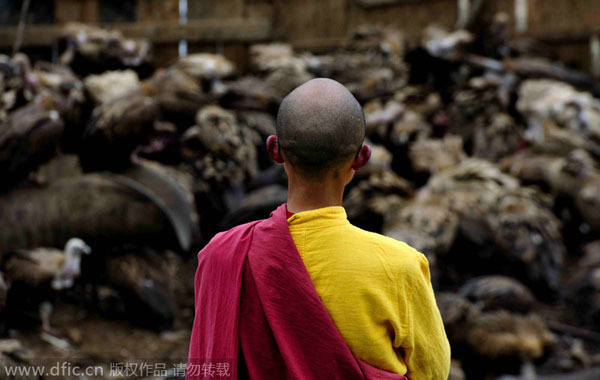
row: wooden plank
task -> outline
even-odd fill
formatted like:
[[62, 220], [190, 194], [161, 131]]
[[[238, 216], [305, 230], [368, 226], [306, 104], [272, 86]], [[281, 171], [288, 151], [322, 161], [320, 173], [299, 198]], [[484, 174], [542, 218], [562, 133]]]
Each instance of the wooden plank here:
[[262, 17], [271, 19], [274, 15], [274, 8], [271, 0], [261, 0], [263, 1], [256, 0], [251, 1], [247, 1], [244, 3], [243, 14], [243, 18], [253, 18], [255, 17], [264, 18]]
[[400, 28], [408, 37], [419, 38], [425, 28], [430, 24], [434, 23], [438, 25], [452, 29], [456, 23], [458, 15], [457, 0], [427, 0], [429, 1], [409, 2], [398, 3], [394, 5], [371, 8], [362, 8], [352, 1], [349, 11], [349, 22], [348, 29], [352, 30], [361, 25], [366, 24], [378, 24]]
[[188, 20], [223, 18], [234, 18], [243, 16], [244, 6], [244, 0], [188, 0]]
[[308, 51], [316, 53], [323, 52], [327, 52], [335, 49], [340, 47], [348, 40], [344, 37], [334, 37], [330, 38], [319, 38], [299, 39], [291, 41], [290, 42], [295, 51]]
[[100, 23], [122, 23], [137, 22], [137, 10], [138, 0], [102, 0], [98, 2], [99, 20]]
[[222, 41], [226, 42], [233, 41], [246, 41], [250, 42], [255, 41], [260, 41], [269, 39], [271, 34], [271, 21], [267, 19], [243, 19], [237, 18], [235, 19], [198, 20], [188, 21], [188, 25], [168, 24], [147, 25], [139, 24], [130, 24], [112, 25], [110, 26], [122, 31], [127, 37], [147, 38], [156, 43], [164, 43], [182, 40], [187, 40], [191, 42], [202, 41], [208, 42], [215, 41]]
[[564, 33], [573, 35], [580, 34], [587, 34], [592, 30], [600, 25], [600, 1], [594, 0], [573, 0], [569, 1], [559, 0], [529, 0], [529, 26], [528, 30], [537, 35], [551, 35]]
[[275, 0], [276, 13], [275, 17], [276, 21], [277, 36], [291, 42], [302, 39], [337, 38], [346, 36], [348, 31], [348, 3], [354, 0], [322, 0], [318, 1], [310, 0], [296, 0], [292, 1], [284, 0]]
[[161, 44], [153, 44], [153, 65], [156, 67], [167, 67], [174, 63], [178, 58], [178, 44], [174, 42], [173, 43]]
[[147, 23], [169, 21], [177, 22], [179, 19], [179, 0], [138, 0], [138, 22]]
[[55, 22], [61, 24], [68, 22], [77, 22], [94, 23], [98, 21], [98, 7], [97, 0], [54, 0], [55, 10]]
[[573, 41], [566, 43], [551, 44], [553, 50], [559, 60], [570, 67], [590, 73], [591, 69], [591, 57], [588, 38], [579, 42]]
[[422, 0], [354, 0], [357, 5], [364, 8], [369, 8], [382, 7], [404, 3], [409, 2], [417, 2]]
[[[147, 38], [155, 43], [161, 44], [185, 40], [192, 42], [212, 42], [216, 41], [231, 42], [254, 42], [268, 40], [271, 35], [271, 22], [267, 19], [221, 19], [214, 20], [191, 21], [186, 25], [180, 25], [172, 23], [144, 24], [133, 23], [104, 25], [108, 28], [121, 30], [126, 37], [135, 38]], [[23, 37], [23, 46], [46, 46], [54, 44], [60, 37], [62, 33], [62, 27], [54, 25], [46, 26], [32, 26], [26, 26]], [[2, 27], [0, 31], [0, 48], [10, 48], [16, 37], [16, 28], [8, 28]]]

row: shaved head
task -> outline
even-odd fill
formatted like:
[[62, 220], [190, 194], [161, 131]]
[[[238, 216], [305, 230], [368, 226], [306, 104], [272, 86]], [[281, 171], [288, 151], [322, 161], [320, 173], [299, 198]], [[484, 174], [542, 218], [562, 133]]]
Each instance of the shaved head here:
[[280, 150], [295, 168], [304, 176], [311, 179], [320, 179], [329, 172], [340, 167], [354, 157], [362, 145], [365, 135], [365, 120], [362, 108], [356, 99], [342, 84], [330, 79], [319, 78], [311, 80], [298, 87], [285, 97], [280, 106], [277, 117], [276, 131]]

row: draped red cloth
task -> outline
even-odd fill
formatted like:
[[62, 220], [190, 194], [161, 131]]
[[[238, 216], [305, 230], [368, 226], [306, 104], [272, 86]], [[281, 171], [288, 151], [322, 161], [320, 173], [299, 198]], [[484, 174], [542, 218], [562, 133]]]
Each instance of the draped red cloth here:
[[327, 312], [314, 287], [289, 231], [287, 223], [286, 205], [282, 204], [271, 214], [270, 218], [241, 225], [215, 236], [198, 255], [199, 263], [195, 279], [196, 314], [190, 344], [186, 379], [327, 379], [356, 379], [407, 380], [406, 377], [376, 368], [354, 357]]

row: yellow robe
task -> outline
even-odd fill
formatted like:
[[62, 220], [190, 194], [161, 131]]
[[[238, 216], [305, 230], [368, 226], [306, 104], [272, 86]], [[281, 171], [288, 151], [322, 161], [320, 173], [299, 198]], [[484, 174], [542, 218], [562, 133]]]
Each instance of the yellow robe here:
[[428, 262], [424, 255], [402, 242], [374, 233], [368, 232], [350, 224], [343, 207], [327, 207], [297, 213], [288, 218], [288, 225], [293, 239], [316, 289], [324, 305], [348, 346], [356, 357], [376, 367], [404, 375], [413, 380], [447, 380], [450, 364], [450, 348], [431, 285]]

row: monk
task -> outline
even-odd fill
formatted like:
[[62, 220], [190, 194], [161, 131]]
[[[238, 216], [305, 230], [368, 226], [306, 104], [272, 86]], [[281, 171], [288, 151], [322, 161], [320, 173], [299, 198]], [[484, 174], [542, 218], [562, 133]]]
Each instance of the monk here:
[[295, 89], [282, 102], [278, 112], [276, 134], [267, 138], [267, 150], [272, 160], [283, 165], [288, 177], [288, 199], [266, 219], [245, 224], [217, 234], [198, 255], [199, 263], [195, 279], [195, 315], [188, 360], [187, 379], [229, 378], [260, 379], [379, 379], [447, 380], [450, 364], [450, 349], [431, 284], [428, 262], [425, 256], [403, 242], [357, 228], [348, 222], [342, 201], [345, 186], [352, 180], [354, 173], [366, 164], [370, 156], [370, 147], [363, 144], [365, 136], [365, 118], [360, 104], [342, 84], [328, 79], [313, 79]]

